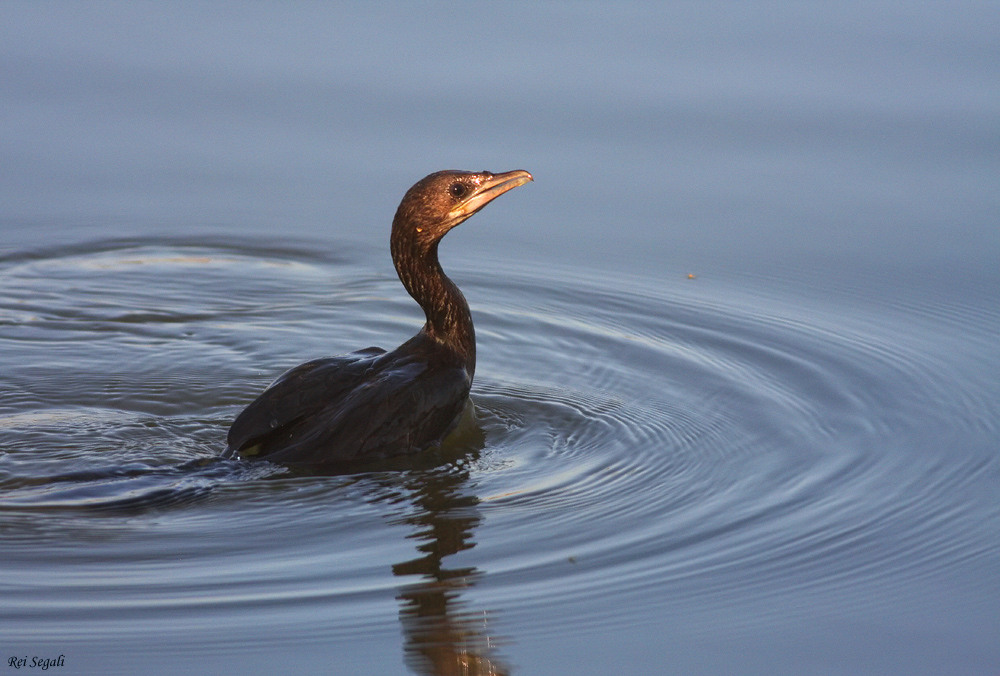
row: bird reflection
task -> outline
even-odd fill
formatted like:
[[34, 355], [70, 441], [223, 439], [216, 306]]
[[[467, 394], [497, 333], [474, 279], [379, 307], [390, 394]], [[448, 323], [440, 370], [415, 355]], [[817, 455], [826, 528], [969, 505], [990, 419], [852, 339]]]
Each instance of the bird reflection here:
[[495, 638], [489, 632], [489, 614], [485, 611], [475, 612], [462, 597], [463, 591], [472, 587], [482, 574], [474, 567], [445, 567], [445, 557], [474, 547], [473, 533], [480, 521], [477, 497], [467, 491], [468, 465], [479, 453], [473, 452], [437, 468], [413, 473], [404, 484], [414, 511], [394, 520], [414, 528], [410, 537], [418, 541], [418, 557], [393, 565], [393, 574], [403, 577], [419, 576], [418, 581], [400, 587], [400, 618], [405, 637], [404, 651], [407, 664], [415, 673], [438, 676], [487, 676], [508, 674], [509, 670], [496, 655]]

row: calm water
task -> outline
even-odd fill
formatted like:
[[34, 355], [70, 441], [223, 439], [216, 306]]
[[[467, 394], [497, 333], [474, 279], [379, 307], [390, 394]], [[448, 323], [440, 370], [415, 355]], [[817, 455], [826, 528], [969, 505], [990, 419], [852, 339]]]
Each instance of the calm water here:
[[[774, 2], [747, 8], [743, 3], [422, 5], [4, 4], [0, 8], [0, 643], [3, 658], [65, 658], [55, 673], [607, 674], [612, 673], [1000, 674], [1000, 164], [999, 9], [987, 4], [942, 3], [913, 9], [886, 2], [826, 5]], [[441, 261], [471, 302], [478, 332], [477, 426], [454, 445], [368, 475], [320, 477], [218, 459], [232, 417], [282, 370], [308, 359], [374, 345], [392, 348], [417, 330], [422, 316], [395, 278], [387, 252], [388, 223], [403, 191], [420, 176], [442, 167], [532, 170], [537, 182], [508, 194], [447, 237]]]

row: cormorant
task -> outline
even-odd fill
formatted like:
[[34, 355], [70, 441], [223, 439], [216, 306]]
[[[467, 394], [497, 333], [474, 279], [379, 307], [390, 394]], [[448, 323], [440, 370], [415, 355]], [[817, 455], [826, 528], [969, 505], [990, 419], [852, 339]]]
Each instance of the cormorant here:
[[424, 311], [427, 322], [415, 336], [391, 352], [372, 347], [341, 356], [312, 360], [283, 374], [237, 416], [229, 431], [226, 455], [321, 468], [417, 452], [439, 443], [457, 424], [467, 404], [475, 369], [476, 352], [474, 329], [469, 307], [459, 288], [445, 275], [438, 261], [438, 245], [443, 236], [501, 194], [533, 180], [529, 172], [520, 170], [505, 173], [442, 171], [426, 176], [407, 191], [394, 216], [390, 241], [392, 260], [403, 286]]

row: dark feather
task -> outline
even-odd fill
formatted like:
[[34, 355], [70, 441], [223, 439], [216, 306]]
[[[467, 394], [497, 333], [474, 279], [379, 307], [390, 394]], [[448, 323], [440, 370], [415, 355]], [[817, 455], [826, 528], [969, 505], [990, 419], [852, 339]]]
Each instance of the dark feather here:
[[375, 348], [339, 357], [317, 360], [292, 369], [261, 394], [235, 421], [229, 435], [229, 453], [286, 464], [300, 464], [316, 467], [389, 457], [419, 451], [441, 442], [462, 415], [472, 381], [462, 363], [425, 334], [420, 334], [393, 353], [374, 352]]
[[280, 376], [237, 416], [228, 433], [228, 454], [245, 451], [263, 438], [319, 412], [331, 399], [335, 400], [364, 381], [366, 374], [371, 368], [376, 357], [385, 353], [384, 349], [372, 347], [345, 355], [318, 359], [296, 366]]
[[501, 194], [532, 179], [526, 171], [502, 174], [444, 171], [423, 178], [406, 193], [394, 218], [390, 244], [394, 265], [405, 288], [423, 309], [428, 320], [417, 335], [390, 353], [374, 347], [342, 356], [310, 361], [283, 374], [238, 416], [229, 430], [227, 455], [325, 468], [416, 452], [441, 442], [455, 426], [465, 409], [475, 369], [475, 334], [469, 307], [457, 286], [445, 276], [438, 262], [437, 244], [446, 233]]

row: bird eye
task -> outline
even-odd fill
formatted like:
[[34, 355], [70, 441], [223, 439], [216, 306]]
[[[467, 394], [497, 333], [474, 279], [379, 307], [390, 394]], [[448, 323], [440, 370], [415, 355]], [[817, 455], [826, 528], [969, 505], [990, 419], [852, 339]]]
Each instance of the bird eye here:
[[468, 187], [462, 183], [457, 182], [452, 184], [449, 188], [449, 192], [451, 196], [457, 199], [460, 199], [466, 195], [468, 191]]

